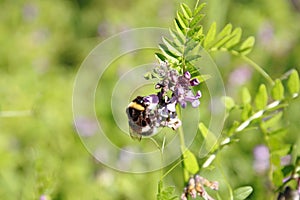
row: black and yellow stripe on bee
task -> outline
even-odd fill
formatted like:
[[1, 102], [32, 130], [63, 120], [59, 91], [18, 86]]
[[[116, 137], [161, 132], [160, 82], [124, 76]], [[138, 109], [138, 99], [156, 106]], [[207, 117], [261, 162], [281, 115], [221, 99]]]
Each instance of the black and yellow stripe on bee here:
[[145, 109], [145, 107], [144, 106], [139, 104], [135, 102], [131, 102], [128, 106], [130, 108], [135, 109], [139, 111], [144, 111]]

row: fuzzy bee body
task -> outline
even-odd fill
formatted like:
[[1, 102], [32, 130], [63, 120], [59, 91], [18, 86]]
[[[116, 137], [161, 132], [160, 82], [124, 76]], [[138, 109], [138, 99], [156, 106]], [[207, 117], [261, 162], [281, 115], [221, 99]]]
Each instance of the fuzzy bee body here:
[[158, 132], [160, 127], [168, 127], [174, 130], [181, 126], [181, 121], [177, 117], [175, 107], [176, 102], [170, 102], [168, 98], [163, 99], [159, 94], [157, 95], [150, 95], [145, 97], [139, 96], [134, 99], [127, 107], [126, 111], [128, 118], [130, 136], [134, 139], [138, 139], [141, 140], [142, 136], [152, 136]]
[[143, 97], [139, 96], [138, 96], [129, 104], [126, 110], [127, 116], [128, 114], [129, 127], [129, 131], [132, 138], [140, 140], [142, 136], [150, 136], [154, 134], [156, 132], [155, 121], [153, 117], [153, 113], [150, 112], [153, 111], [149, 108], [149, 104], [145, 102]]

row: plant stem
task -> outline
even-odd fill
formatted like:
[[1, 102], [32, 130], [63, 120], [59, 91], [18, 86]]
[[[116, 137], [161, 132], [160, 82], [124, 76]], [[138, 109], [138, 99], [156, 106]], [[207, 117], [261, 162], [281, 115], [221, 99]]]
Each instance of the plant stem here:
[[195, 7], [195, 10], [198, 6], [199, 2], [199, 0], [197, 0]]
[[[183, 156], [184, 152], [185, 154], [186, 148], [184, 138], [184, 133], [181, 125], [178, 129], [178, 132], [180, 141], [180, 145], [182, 156]], [[184, 166], [183, 165], [183, 176], [185, 181], [187, 181], [189, 178], [189, 172], [186, 170]], [[176, 107], [176, 111], [179, 119], [181, 119], [181, 114], [180, 107], [178, 104]], [[183, 164], [184, 165], [184, 161]]]
[[[178, 131], [180, 142], [181, 151], [183, 154], [186, 149], [184, 138], [184, 135], [183, 130], [181, 125], [178, 129]], [[179, 119], [181, 120], [181, 111], [179, 105], [177, 105], [176, 110], [177, 114]]]
[[261, 66], [260, 66], [252, 60], [246, 56], [242, 56], [244, 55], [240, 56], [241, 58], [249, 64], [256, 70], [268, 81], [270, 85], [274, 85], [274, 81], [272, 79], [268, 74], [268, 73], [265, 72]]

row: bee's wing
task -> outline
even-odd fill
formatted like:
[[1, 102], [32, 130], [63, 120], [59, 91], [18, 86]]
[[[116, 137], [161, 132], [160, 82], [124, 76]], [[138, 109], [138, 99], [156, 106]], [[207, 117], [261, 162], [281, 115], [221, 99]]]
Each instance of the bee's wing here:
[[142, 137], [142, 135], [137, 131], [133, 129], [130, 125], [129, 123], [129, 132], [132, 139], [136, 139], [140, 141], [141, 141]]
[[155, 130], [157, 129], [155, 127], [155, 129], [149, 126], [150, 125], [148, 125], [144, 127], [140, 126], [135, 123], [131, 121], [129, 121], [129, 128], [130, 136], [134, 139], [136, 139], [141, 140], [142, 136], [149, 136], [153, 135], [154, 131]]

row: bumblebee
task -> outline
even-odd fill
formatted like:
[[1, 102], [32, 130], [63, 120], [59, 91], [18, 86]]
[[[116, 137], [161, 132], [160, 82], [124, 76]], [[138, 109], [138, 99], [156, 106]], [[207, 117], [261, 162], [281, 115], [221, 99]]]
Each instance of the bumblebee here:
[[156, 122], [155, 119], [154, 109], [150, 109], [149, 104], [148, 102], [145, 102], [144, 97], [140, 96], [137, 96], [128, 106], [126, 110], [127, 116], [128, 116], [129, 128], [130, 136], [134, 139], [136, 139], [141, 140], [142, 136], [150, 136], [157, 132], [157, 127], [155, 126]]

